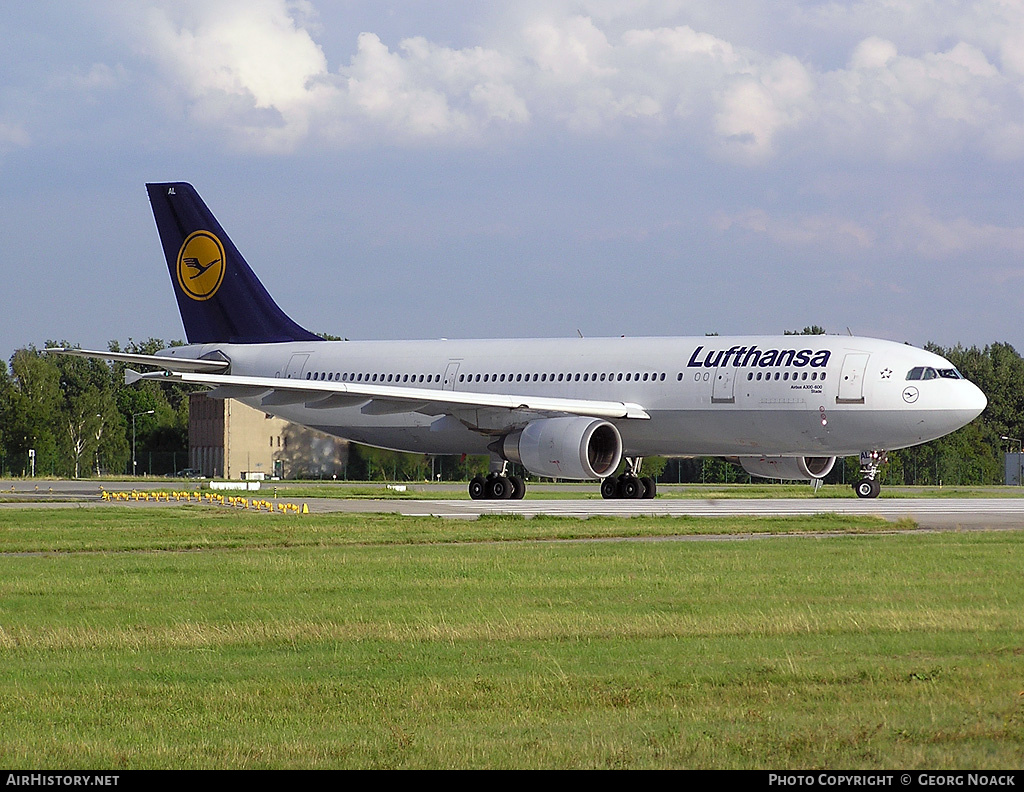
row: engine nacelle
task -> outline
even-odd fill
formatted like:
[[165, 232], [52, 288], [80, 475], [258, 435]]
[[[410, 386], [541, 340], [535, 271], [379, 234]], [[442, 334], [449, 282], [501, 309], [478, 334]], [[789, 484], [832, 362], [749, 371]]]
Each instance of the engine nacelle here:
[[616, 427], [607, 421], [586, 417], [558, 417], [532, 421], [521, 430], [511, 433], [503, 439], [501, 448], [505, 459], [521, 464], [532, 473], [543, 476], [576, 480], [591, 480], [604, 478], [612, 474], [618, 466], [622, 455], [622, 440]]
[[753, 476], [786, 480], [801, 480], [808, 481], [824, 478], [832, 469], [837, 457], [800, 457], [763, 456], [759, 457], [740, 457], [736, 460], [746, 472]]

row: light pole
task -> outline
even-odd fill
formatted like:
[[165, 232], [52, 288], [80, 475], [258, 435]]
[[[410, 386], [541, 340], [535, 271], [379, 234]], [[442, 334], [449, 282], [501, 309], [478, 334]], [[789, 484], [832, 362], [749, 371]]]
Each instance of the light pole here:
[[132, 419], [132, 470], [133, 477], [137, 476], [136, 447], [136, 424], [135, 420], [137, 416], [144, 415], [154, 414], [155, 410], [151, 409], [150, 410], [133, 414]]
[[1017, 484], [1022, 485], [1022, 466], [1021, 462], [1022, 446], [1022, 441], [1019, 439], [1006, 436], [1001, 436], [1001, 439], [1007, 441], [1011, 444], [1009, 453], [1012, 452], [1012, 443], [1016, 443], [1018, 445], [1016, 470]]

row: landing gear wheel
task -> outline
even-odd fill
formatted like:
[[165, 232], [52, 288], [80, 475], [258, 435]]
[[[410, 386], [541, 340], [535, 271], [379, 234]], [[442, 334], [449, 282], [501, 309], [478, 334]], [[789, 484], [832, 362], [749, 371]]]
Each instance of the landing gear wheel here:
[[487, 485], [487, 495], [489, 499], [500, 500], [508, 499], [512, 496], [513, 490], [513, 486], [509, 479], [503, 476], [496, 476], [488, 480]]
[[649, 477], [642, 477], [640, 481], [644, 488], [643, 497], [645, 499], [654, 499], [656, 496], [657, 485], [653, 478]]
[[603, 499], [613, 499], [618, 497], [618, 483], [615, 477], [609, 477], [602, 480], [600, 490]]
[[513, 475], [508, 479], [512, 487], [512, 491], [510, 499], [517, 500], [521, 499], [525, 496], [526, 488], [524, 480], [519, 476]]
[[641, 482], [634, 476], [628, 475], [624, 475], [620, 478], [618, 487], [621, 499], [635, 499], [641, 497], [643, 493]]
[[880, 492], [881, 486], [877, 480], [869, 479], [864, 478], [858, 481], [854, 486], [854, 490], [859, 498], [877, 498]]
[[487, 497], [486, 486], [486, 481], [483, 477], [478, 475], [473, 478], [469, 484], [469, 494], [472, 500], [482, 499]]

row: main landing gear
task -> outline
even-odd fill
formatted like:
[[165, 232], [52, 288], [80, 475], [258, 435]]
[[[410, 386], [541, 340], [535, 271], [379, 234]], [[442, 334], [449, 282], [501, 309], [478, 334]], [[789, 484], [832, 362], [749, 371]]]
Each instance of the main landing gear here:
[[618, 477], [608, 477], [601, 482], [601, 496], [606, 499], [652, 499], [656, 497], [656, 483], [653, 478], [639, 476], [642, 458], [626, 458], [627, 470]]
[[887, 453], [883, 451], [865, 451], [860, 453], [860, 470], [861, 478], [852, 485], [854, 490], [859, 498], [878, 498], [881, 486], [876, 477], [880, 468], [887, 460]]
[[469, 482], [469, 492], [471, 499], [514, 500], [522, 499], [526, 491], [525, 481], [520, 476], [506, 476], [507, 462], [502, 462], [500, 470], [491, 471], [486, 477], [478, 475]]

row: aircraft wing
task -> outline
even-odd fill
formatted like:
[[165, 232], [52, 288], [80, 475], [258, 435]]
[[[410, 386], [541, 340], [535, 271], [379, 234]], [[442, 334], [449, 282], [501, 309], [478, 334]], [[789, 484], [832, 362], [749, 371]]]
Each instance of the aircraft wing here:
[[215, 372], [224, 370], [229, 365], [226, 361], [207, 359], [178, 358], [171, 356], [94, 351], [75, 348], [45, 348], [42, 352], [97, 359], [110, 360], [137, 365], [146, 365], [157, 366], [166, 370], [201, 372]]
[[649, 419], [650, 415], [638, 404], [634, 403], [478, 392], [410, 387], [228, 375], [183, 371], [168, 371], [143, 374], [129, 370], [125, 376], [126, 384], [142, 379], [170, 381], [213, 387], [211, 396], [217, 398], [253, 397], [263, 394], [262, 405], [302, 404], [310, 409], [363, 405], [361, 412], [371, 415], [411, 412], [418, 412], [428, 415], [440, 415], [468, 409], [498, 409], [545, 414], [566, 414], [610, 418]]

